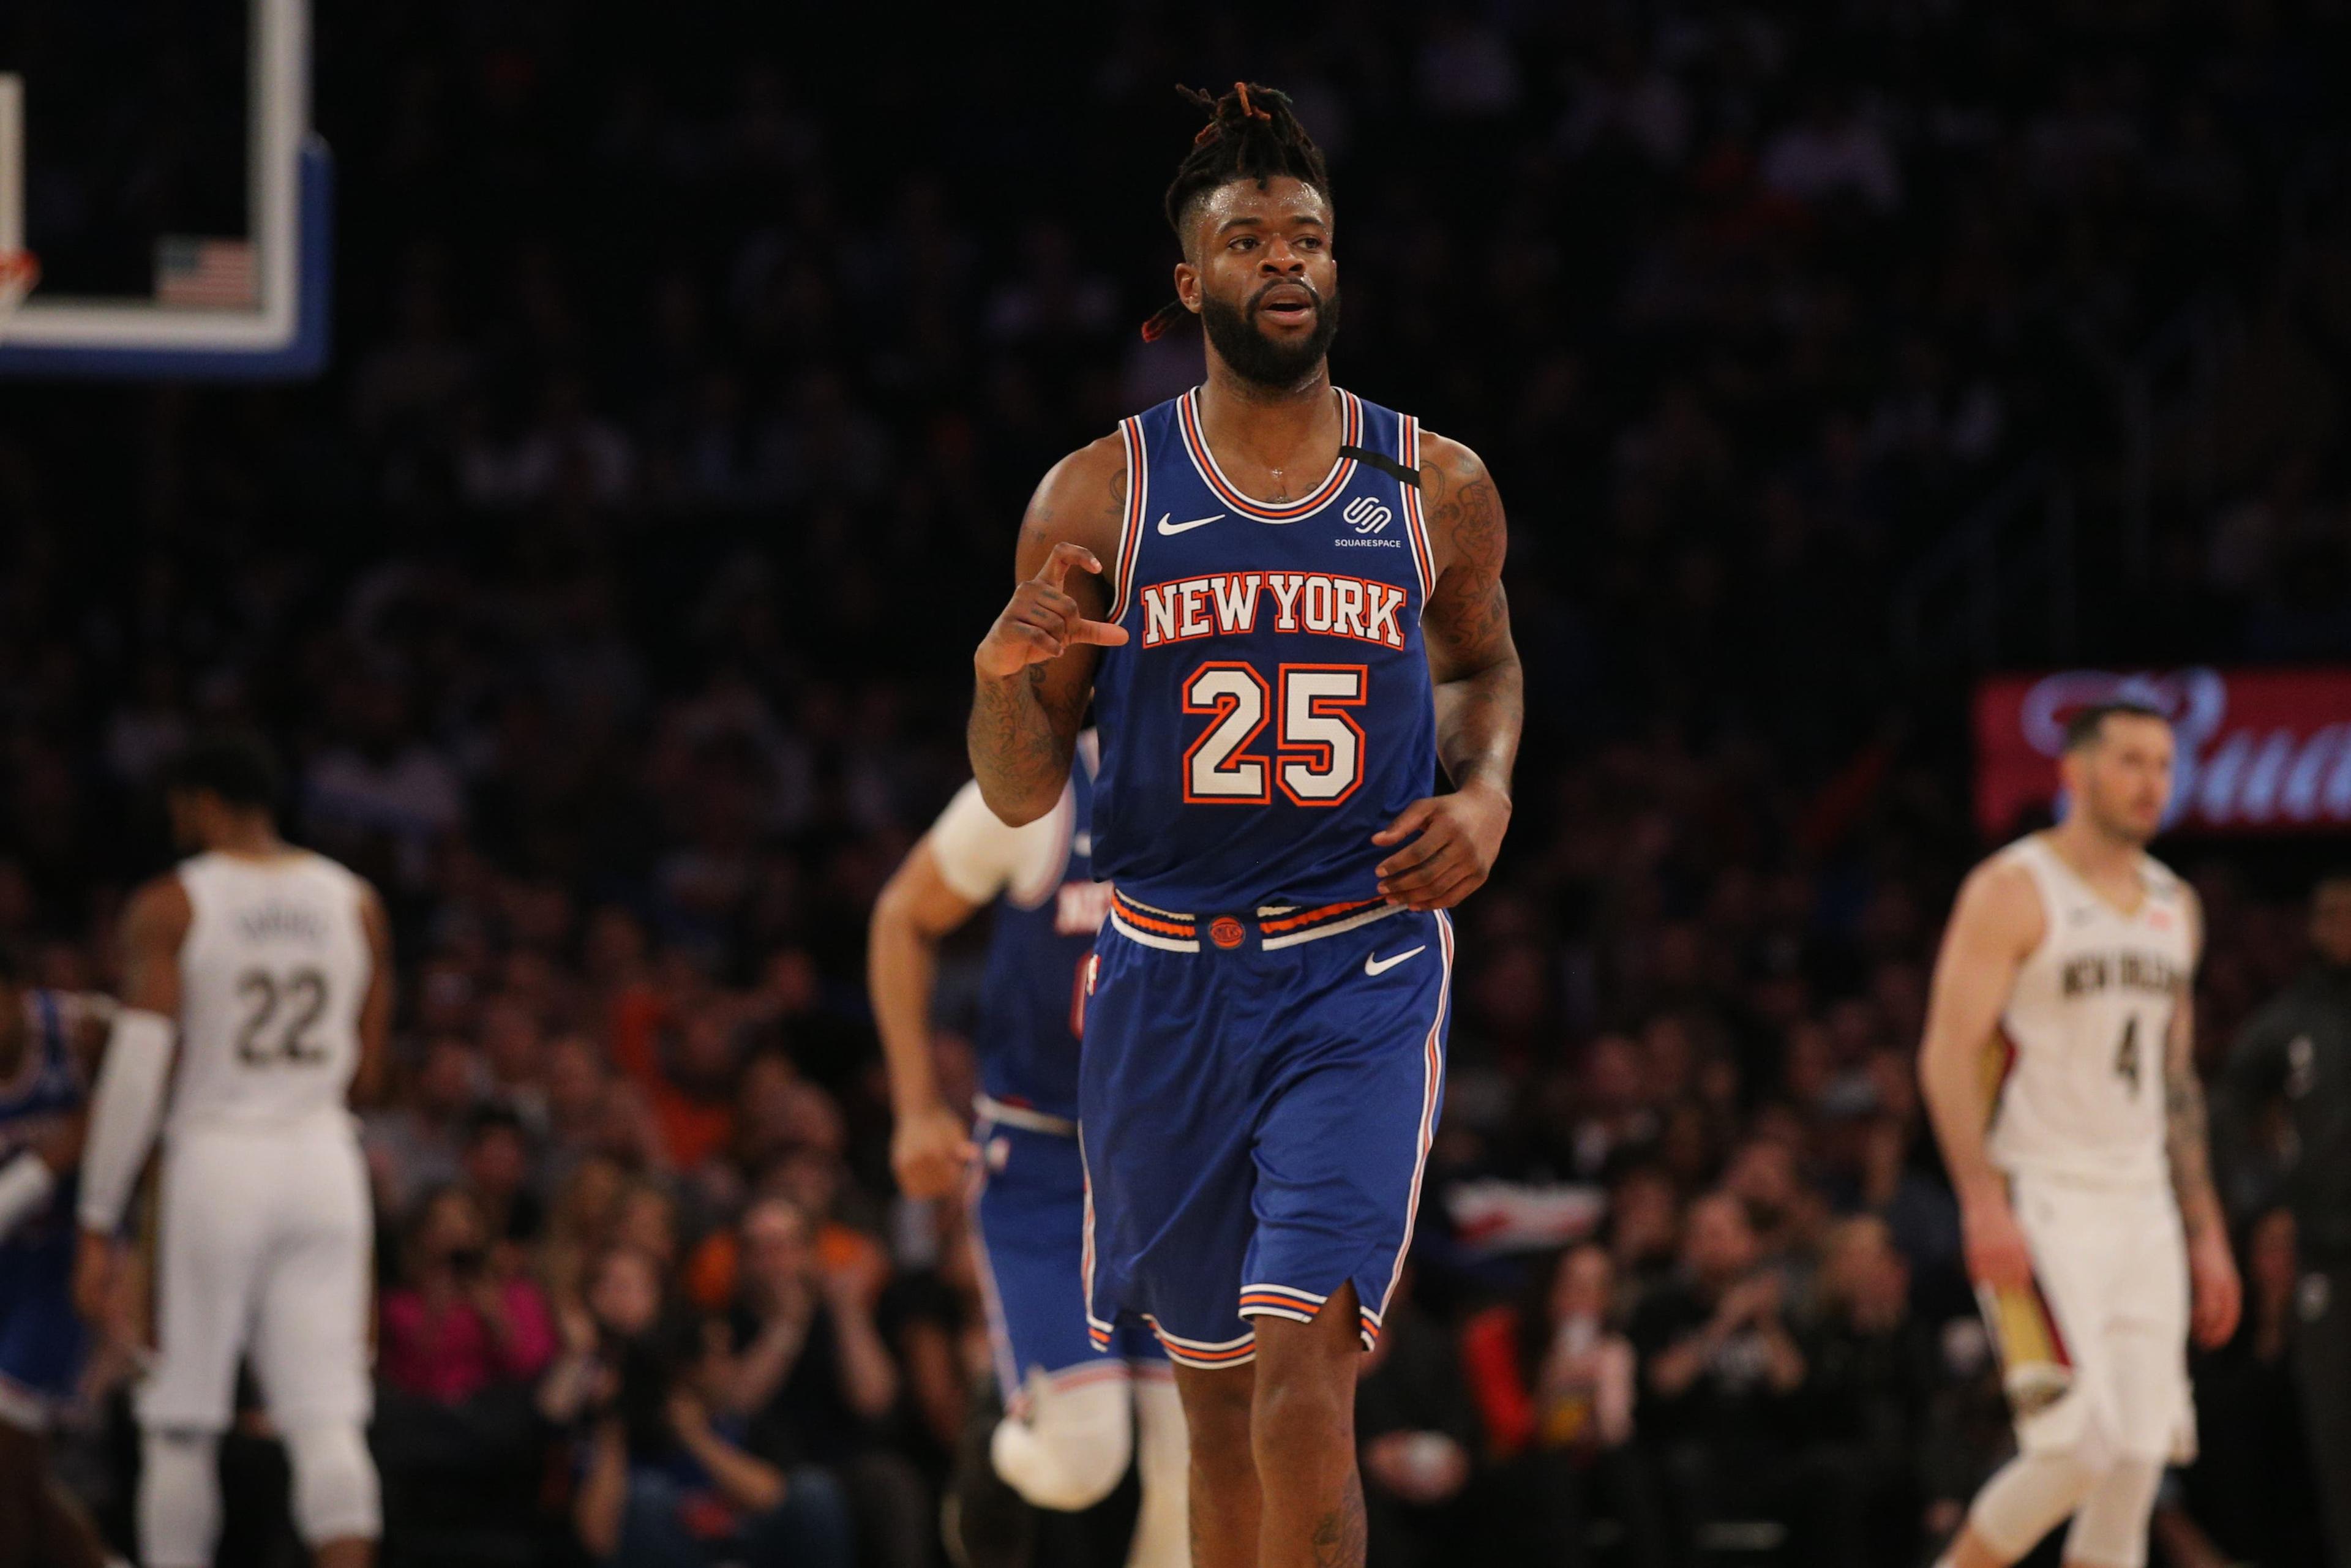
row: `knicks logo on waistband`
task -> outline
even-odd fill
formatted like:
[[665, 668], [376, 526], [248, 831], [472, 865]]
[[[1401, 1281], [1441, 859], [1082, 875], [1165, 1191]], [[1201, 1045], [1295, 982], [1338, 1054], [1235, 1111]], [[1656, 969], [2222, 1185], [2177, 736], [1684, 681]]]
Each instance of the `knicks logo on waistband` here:
[[1251, 572], [1216, 574], [1164, 582], [1144, 588], [1139, 597], [1144, 612], [1144, 647], [1219, 635], [1247, 634], [1256, 629], [1264, 600], [1270, 597], [1271, 630], [1340, 637], [1400, 650], [1406, 645], [1399, 617], [1409, 595], [1404, 588], [1377, 580], [1334, 573]]
[[1208, 930], [1210, 939], [1218, 948], [1230, 949], [1239, 946], [1245, 939], [1245, 929], [1238, 920], [1230, 916], [1219, 916], [1211, 922]]

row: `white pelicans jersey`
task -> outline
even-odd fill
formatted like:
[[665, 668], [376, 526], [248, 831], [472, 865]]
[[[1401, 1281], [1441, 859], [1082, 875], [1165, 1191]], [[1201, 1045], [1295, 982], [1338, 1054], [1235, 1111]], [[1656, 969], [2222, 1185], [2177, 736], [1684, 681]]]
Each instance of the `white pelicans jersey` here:
[[362, 915], [366, 884], [356, 874], [324, 856], [300, 852], [264, 860], [209, 852], [191, 859], [178, 869], [193, 914], [179, 956], [182, 992], [179, 1061], [172, 1096], [170, 1125], [285, 1124], [342, 1109], [360, 1055], [359, 1019], [371, 977], [372, 953]]
[[2150, 857], [2140, 857], [2141, 898], [2128, 913], [2105, 899], [2067, 865], [2043, 836], [2035, 833], [2001, 851], [2001, 860], [2025, 868], [2038, 891], [2046, 927], [2042, 941], [2021, 966], [2001, 1017], [1995, 1066], [2001, 1072], [1988, 1147], [1994, 1165], [2012, 1176], [2047, 1176], [2108, 1185], [2163, 1185], [2168, 1179], [2164, 1076], [2168, 1033], [2176, 1008], [2185, 1004], [2196, 956], [2187, 892], [2178, 876]]

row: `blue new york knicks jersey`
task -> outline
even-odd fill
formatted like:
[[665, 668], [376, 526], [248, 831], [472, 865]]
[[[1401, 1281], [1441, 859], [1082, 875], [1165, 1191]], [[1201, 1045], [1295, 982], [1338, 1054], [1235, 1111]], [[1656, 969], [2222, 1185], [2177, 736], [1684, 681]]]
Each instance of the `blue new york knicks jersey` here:
[[983, 1092], [999, 1103], [1031, 1110], [1065, 1121], [1074, 1121], [1077, 1111], [1082, 970], [1109, 907], [1109, 888], [1095, 883], [1088, 824], [1095, 791], [1092, 747], [1081, 744], [1071, 771], [1071, 797], [1056, 818], [1063, 824], [1066, 850], [1061, 874], [1040, 894], [1009, 889], [997, 904], [975, 1039]]
[[[70, 1175], [57, 1182], [47, 1206], [21, 1221], [0, 1244], [0, 1380], [41, 1396], [61, 1396], [70, 1392], [81, 1361], [84, 1339], [81, 1323], [70, 1301], [70, 1280], [76, 1249], [76, 1182]], [[13, 1082], [0, 1083], [0, 1165], [13, 1158], [35, 1134], [86, 1104], [87, 1086], [74, 1057], [58, 998], [48, 991], [33, 991], [25, 997], [29, 1031], [24, 1063]]]
[[1103, 745], [1092, 815], [1095, 872], [1138, 903], [1177, 910], [1243, 909], [1268, 899], [1302, 907], [1374, 898], [1381, 850], [1370, 838], [1435, 784], [1433, 692], [1419, 626], [1435, 569], [1416, 486], [1395, 469], [1418, 470], [1417, 422], [1342, 392], [1343, 444], [1389, 460], [1384, 465], [1343, 453], [1333, 469], [1298, 500], [1277, 504], [1252, 500], [1222, 476], [1205, 443], [1196, 391], [1123, 423], [1130, 480], [1110, 615], [1130, 633], [1126, 645], [1102, 650], [1093, 696]]

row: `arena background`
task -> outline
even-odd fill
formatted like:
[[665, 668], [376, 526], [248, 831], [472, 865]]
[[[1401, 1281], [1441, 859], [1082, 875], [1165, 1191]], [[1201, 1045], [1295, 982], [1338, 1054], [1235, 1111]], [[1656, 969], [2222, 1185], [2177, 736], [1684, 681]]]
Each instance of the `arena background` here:
[[[1139, 341], [1175, 258], [1158, 193], [1197, 122], [1171, 83], [1281, 85], [1332, 158], [1345, 302], [1336, 379], [1480, 450], [1512, 516], [1510, 580], [1530, 701], [1516, 821], [1497, 878], [1466, 907], [1451, 1081], [1405, 1330], [1365, 1382], [1365, 1432], [1443, 1431], [1477, 1461], [1466, 1490], [1427, 1507], [1374, 1495], [1374, 1563], [1484, 1561], [1649, 1561], [1685, 1525], [1713, 1561], [1758, 1560], [1844, 1507], [1849, 1563], [1921, 1562], [2003, 1440], [1910, 1075], [1933, 940], [1959, 873], [2047, 797], [2021, 704], [2045, 674], [2146, 674], [2165, 701], [2233, 700], [2194, 741], [2209, 799], [2160, 850], [2196, 877], [2212, 917], [2199, 1005], [2207, 1064], [2304, 960], [2298, 903], [2350, 820], [2351, 549], [2340, 443], [2351, 351], [2343, 7], [2317, 1], [1076, 8], [1061, 15], [514, 2], [322, 8], [313, 112], [339, 163], [333, 361], [318, 382], [270, 389], [0, 383], [0, 928], [49, 984], [105, 987], [122, 890], [168, 858], [152, 780], [193, 726], [249, 717], [286, 748], [297, 834], [376, 878], [399, 927], [400, 1088], [369, 1117], [390, 1291], [433, 1265], [410, 1222], [453, 1182], [499, 1238], [490, 1260], [553, 1343], [586, 1255], [618, 1233], [670, 1260], [681, 1313], [726, 1309], [743, 1196], [780, 1187], [811, 1210], [831, 1312], [871, 1318], [895, 1369], [889, 1400], [860, 1409], [820, 1345], [762, 1419], [775, 1456], [849, 1477], [866, 1563], [915, 1568], [974, 1369], [976, 1298], [957, 1218], [893, 1207], [862, 942], [873, 892], [961, 778], [969, 650], [999, 605], [1021, 503], [1049, 463], [1196, 374], [1197, 336]], [[1802, 1390], [1643, 1404], [1629, 1442], [1604, 1442], [1520, 1385], [1546, 1329], [1548, 1259], [1588, 1232], [1614, 1257], [1616, 1310], [1641, 1354], [1673, 1281], [1678, 1204], [1721, 1183], [1746, 1200], [1812, 1369]], [[388, 1563], [565, 1563], [571, 1435], [533, 1415], [531, 1358], [452, 1378], [430, 1344], [384, 1347]], [[2265, 1148], [2224, 1151], [2250, 1261], [2245, 1332], [2198, 1365], [2206, 1457], [2171, 1496], [2159, 1561], [2316, 1563], [2311, 1485], [2283, 1360], [2294, 1271]], [[129, 1481], [116, 1364], [69, 1434], [74, 1479], [120, 1531]], [[228, 1562], [267, 1561], [267, 1445], [237, 1452]], [[167, 193], [204, 186], [204, 147], [152, 128], [112, 150]], [[168, 94], [202, 34], [126, 56], [113, 95]], [[977, 981], [968, 937], [945, 979], [950, 1064]], [[1114, 1523], [1043, 1560], [1115, 1563]], [[1688, 1479], [1718, 1509], [1643, 1512]], [[2242, 697], [2261, 666], [2301, 671], [2281, 695]]]

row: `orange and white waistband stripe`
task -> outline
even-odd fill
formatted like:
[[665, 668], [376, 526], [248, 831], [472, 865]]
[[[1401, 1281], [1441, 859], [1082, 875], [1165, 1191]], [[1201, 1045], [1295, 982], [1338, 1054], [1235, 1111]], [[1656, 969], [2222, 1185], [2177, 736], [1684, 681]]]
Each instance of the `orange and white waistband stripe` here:
[[[1354, 929], [1403, 912], [1405, 908], [1377, 896], [1305, 908], [1294, 905], [1259, 905], [1255, 913], [1260, 949], [1276, 950]], [[1141, 903], [1113, 888], [1110, 921], [1122, 934], [1142, 945], [1165, 950], [1195, 953], [1201, 950], [1202, 915], [1159, 909]], [[1220, 945], [1232, 946], [1230, 937], [1219, 936]]]

